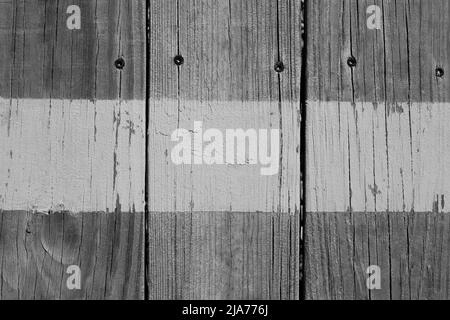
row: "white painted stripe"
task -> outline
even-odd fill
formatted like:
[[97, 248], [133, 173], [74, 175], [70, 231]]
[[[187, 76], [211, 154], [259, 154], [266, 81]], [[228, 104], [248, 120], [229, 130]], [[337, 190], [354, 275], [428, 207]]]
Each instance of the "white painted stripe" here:
[[[298, 212], [300, 205], [300, 115], [298, 102], [283, 103], [280, 108], [277, 101], [271, 102], [212, 101], [204, 102], [187, 101], [178, 106], [177, 100], [150, 100], [149, 155], [150, 159], [149, 176], [149, 210], [157, 212], [204, 211], [267, 212]], [[228, 129], [280, 129], [282, 136], [280, 149], [282, 153], [279, 172], [272, 176], [262, 176], [260, 170], [262, 166], [249, 164], [239, 165], [175, 165], [171, 160], [171, 150], [177, 144], [171, 141], [171, 133], [178, 128], [193, 129], [194, 121], [202, 121], [204, 130], [214, 128], [224, 132]]]
[[74, 100], [0, 99], [0, 210], [32, 210], [36, 212], [44, 212], [64, 210], [72, 212], [96, 212], [113, 211], [119, 202], [123, 212], [132, 211], [143, 212], [144, 208], [145, 136], [145, 103], [141, 101], [129, 101], [125, 102]]
[[307, 141], [306, 210], [310, 212], [339, 212], [351, 210], [358, 212], [388, 211], [395, 212], [427, 212], [435, 210], [448, 213], [450, 200], [450, 123], [450, 103], [399, 103], [387, 106], [383, 103], [377, 106], [371, 103], [327, 102], [309, 101], [307, 105]]

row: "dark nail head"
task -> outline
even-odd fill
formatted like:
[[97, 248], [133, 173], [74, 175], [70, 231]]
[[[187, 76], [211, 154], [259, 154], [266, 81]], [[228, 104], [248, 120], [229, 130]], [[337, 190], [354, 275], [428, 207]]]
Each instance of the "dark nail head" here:
[[276, 63], [274, 67], [274, 70], [278, 73], [280, 73], [284, 71], [285, 67], [283, 63], [283, 62], [280, 61]]
[[118, 58], [115, 62], [115, 67], [120, 70], [122, 70], [125, 66], [125, 60], [122, 58]]
[[444, 69], [440, 67], [439, 67], [437, 68], [436, 69], [436, 77], [441, 78], [444, 76]]
[[348, 58], [347, 62], [348, 66], [352, 68], [356, 67], [357, 63], [356, 58], [352, 56]]
[[174, 57], [174, 61], [175, 65], [180, 66], [184, 64], [184, 60], [183, 56], [179, 55], [178, 55]]

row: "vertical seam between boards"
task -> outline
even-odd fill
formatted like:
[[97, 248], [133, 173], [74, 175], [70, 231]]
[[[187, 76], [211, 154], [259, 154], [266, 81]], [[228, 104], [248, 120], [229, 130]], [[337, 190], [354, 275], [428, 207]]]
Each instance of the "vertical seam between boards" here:
[[300, 91], [300, 110], [301, 114], [300, 135], [301, 150], [300, 155], [300, 166], [301, 186], [300, 195], [301, 193], [300, 218], [300, 252], [299, 256], [300, 262], [299, 300], [306, 300], [305, 269], [306, 271], [305, 256], [305, 245], [306, 231], [305, 227], [306, 223], [306, 204], [305, 200], [306, 194], [305, 192], [306, 188], [306, 169], [307, 171], [306, 162], [306, 136], [307, 102], [307, 42], [308, 38], [307, 33], [308, 27], [307, 22], [307, 9], [309, 6], [309, 0], [304, 0], [301, 12], [303, 20], [303, 30], [301, 30], [302, 43], [301, 56], [301, 68]]
[[144, 300], [149, 300], [149, 294], [148, 281], [149, 255], [148, 251], [149, 249], [149, 214], [148, 205], [149, 195], [148, 184], [149, 162], [148, 144], [149, 122], [150, 76], [150, 65], [149, 61], [150, 57], [149, 55], [150, 51], [150, 0], [145, 0], [145, 15], [146, 19], [145, 28], [145, 37], [146, 41], [145, 52], [145, 107], [145, 157], [144, 184], [144, 197], [145, 201], [144, 208]]

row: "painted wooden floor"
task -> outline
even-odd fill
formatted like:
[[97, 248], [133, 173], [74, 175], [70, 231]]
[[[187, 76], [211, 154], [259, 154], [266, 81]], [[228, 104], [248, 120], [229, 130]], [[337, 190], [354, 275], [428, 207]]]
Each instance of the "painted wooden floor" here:
[[[448, 75], [450, 42], [448, 36], [450, 7], [448, 1], [352, 1], [319, 0], [307, 2], [307, 58], [308, 92], [306, 127], [306, 184], [305, 277], [306, 299], [449, 299], [448, 289], [450, 264], [446, 253], [450, 231], [448, 201], [450, 189], [448, 182], [448, 131], [450, 82]], [[381, 289], [368, 291], [366, 284], [368, 266], [377, 265], [381, 270]], [[368, 28], [377, 21], [375, 11], [379, 10], [379, 29]]]
[[[0, 8], [0, 299], [449, 299], [449, 261], [447, 251], [450, 235], [448, 166], [449, 72], [449, 24], [450, 6], [447, 0], [305, 0], [305, 46], [302, 39], [303, 3], [299, 0], [2, 0]], [[381, 267], [381, 290], [367, 290], [368, 266]], [[69, 290], [67, 269], [75, 265], [81, 270], [81, 289]], [[192, 139], [182, 153], [174, 151], [183, 136]], [[243, 140], [228, 134], [228, 130], [241, 130]], [[239, 143], [227, 150], [230, 141]]]
[[[301, 10], [300, 1], [220, 0], [152, 0], [150, 4], [149, 129], [149, 173], [148, 177], [149, 193], [149, 297], [157, 299], [191, 298], [232, 299], [299, 299], [300, 258], [300, 110]], [[279, 170], [273, 175], [261, 175], [260, 166], [250, 165], [248, 156], [245, 163], [221, 165], [175, 165], [171, 160], [172, 132], [179, 128], [199, 132], [194, 126], [194, 121], [202, 121], [204, 130], [213, 129], [224, 133], [226, 129], [280, 129], [280, 143]], [[285, 71], [278, 74], [273, 68], [278, 61], [284, 61]], [[173, 63], [176, 55], [184, 57], [184, 64], [178, 66]], [[193, 146], [192, 153], [201, 157], [201, 149]]]
[[[141, 299], [144, 295], [144, 284], [143, 280], [144, 262], [143, 257], [144, 241], [143, 214], [115, 212], [106, 213], [62, 213], [47, 215], [32, 213], [28, 211], [1, 211], [0, 216], [0, 254], [1, 277], [0, 287], [1, 299], [23, 299], [27, 300], [42, 299], [87, 299], [91, 300], [108, 299]], [[67, 269], [75, 264], [81, 271], [81, 290], [69, 290], [66, 284], [69, 276]]]
[[[0, 86], [0, 248], [1, 299], [165, 299], [210, 298], [298, 299], [300, 271], [300, 54], [300, 33], [301, 9], [299, 1], [277, 1], [75, 0], [5, 0], [0, 3]], [[177, 166], [171, 162], [171, 132], [181, 128], [191, 129], [195, 122], [202, 122], [205, 129], [279, 130], [280, 135], [276, 142], [282, 150], [273, 175], [263, 176], [261, 167], [245, 163], [205, 167]], [[81, 290], [69, 290], [67, 269], [74, 265], [81, 267]], [[284, 72], [278, 74], [273, 67], [279, 60], [284, 63]], [[183, 55], [185, 64], [178, 66], [174, 63], [175, 55]]]

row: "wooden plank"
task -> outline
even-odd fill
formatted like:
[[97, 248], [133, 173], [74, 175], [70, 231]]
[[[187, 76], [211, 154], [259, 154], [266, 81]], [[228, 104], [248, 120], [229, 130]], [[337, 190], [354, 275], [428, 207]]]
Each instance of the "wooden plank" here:
[[[143, 297], [143, 262], [145, 142], [145, 1], [101, 0], [19, 1], [1, 1], [0, 54], [3, 62], [0, 69], [0, 214], [2, 222], [0, 248], [2, 283], [1, 298], [39, 299], [80, 298], [110, 299]], [[70, 291], [66, 285], [67, 269], [71, 264], [81, 267], [81, 290]], [[69, 30], [67, 20], [73, 13], [67, 11], [70, 5], [78, 5], [81, 15], [81, 29]], [[126, 62], [122, 71], [115, 67], [115, 60], [121, 58]]]
[[149, 299], [253, 299], [289, 299], [298, 298], [299, 282], [299, 262], [298, 256], [300, 228], [298, 216], [282, 214], [246, 213], [195, 212], [193, 213], [173, 213], [151, 214], [149, 221], [150, 246], [149, 251], [149, 280], [150, 292]]
[[397, 103], [395, 109], [404, 111], [388, 113], [383, 106], [375, 107], [372, 103], [330, 102], [309, 103], [307, 130], [308, 144], [307, 212], [340, 212], [350, 210], [357, 212], [380, 212], [388, 210], [394, 212], [431, 212], [436, 210], [448, 213], [448, 203], [444, 200], [450, 197], [450, 189], [446, 178], [450, 173], [446, 161], [449, 148], [448, 139], [450, 131], [446, 123], [450, 116], [448, 103]]
[[[185, 298], [249, 298], [298, 299], [299, 295], [300, 131], [300, 32], [301, 14], [300, 1], [239, 1], [196, 1], [156, 0], [150, 2], [150, 34], [149, 167], [149, 258], [152, 264], [149, 268], [149, 297], [161, 299]], [[268, 140], [272, 144], [271, 153], [279, 152], [273, 174], [263, 175], [259, 155], [246, 152], [244, 162], [229, 158], [223, 141], [223, 150], [216, 149], [218, 160], [212, 165], [200, 164], [207, 145], [194, 144], [186, 150], [190, 161], [177, 166], [173, 161], [173, 149], [176, 144], [172, 137], [175, 129], [185, 129], [194, 137], [210, 129], [226, 138], [226, 131], [238, 129], [273, 132], [278, 130], [279, 136]], [[284, 72], [277, 74], [273, 65], [282, 60], [285, 66]], [[182, 55], [185, 63], [177, 67], [174, 62], [175, 55]], [[257, 269], [249, 268], [258, 261], [262, 263]], [[264, 258], [271, 257], [272, 266]], [[251, 142], [247, 142], [246, 147], [251, 148]], [[247, 229], [251, 230], [250, 234], [243, 233]]]
[[[87, 0], [31, 1], [3, 0], [0, 5], [2, 16], [0, 28], [0, 38], [2, 42], [1, 56], [4, 62], [1, 68], [0, 96], [4, 98], [35, 98], [105, 100], [143, 100], [145, 93], [145, 69], [143, 64], [145, 51], [145, 2], [140, 0], [134, 3], [127, 3], [120, 0], [109, 1], [105, 0], [91, 1]], [[66, 25], [71, 14], [66, 11], [72, 5], [76, 5], [80, 8], [81, 18], [81, 30], [69, 30]], [[114, 67], [114, 62], [119, 57], [124, 57], [127, 67], [121, 72]]]
[[[449, 197], [447, 160], [449, 150], [447, 129], [449, 100], [448, 58], [450, 43], [446, 31], [450, 26], [448, 1], [401, 0], [395, 1], [318, 0], [307, 4], [308, 30], [307, 38], [308, 56], [307, 62], [308, 88], [306, 131], [307, 138], [306, 215], [307, 232], [306, 277], [307, 297], [312, 298], [404, 299], [447, 297], [445, 270], [449, 268], [446, 256], [438, 256], [434, 249], [427, 252], [425, 247], [439, 246], [440, 250], [445, 250], [447, 233], [446, 216], [440, 215], [449, 212], [445, 199]], [[379, 265], [382, 271], [382, 289], [368, 291], [365, 284], [367, 267], [372, 264]], [[373, 12], [366, 9], [373, 5], [378, 6], [382, 15], [380, 29], [370, 29], [366, 23]], [[347, 60], [354, 56], [357, 65], [350, 66]], [[444, 76], [437, 76], [440, 67], [444, 72]], [[426, 259], [433, 259], [431, 263], [425, 264]]]
[[[448, 265], [449, 225], [450, 227], [449, 215], [444, 213], [309, 213], [306, 229], [306, 263], [305, 267], [307, 299], [364, 299], [381, 300], [392, 299], [396, 300], [423, 299], [449, 299], [448, 285], [450, 277]], [[369, 265], [378, 265], [381, 269], [381, 290], [368, 290], [366, 286], [367, 275], [366, 270]]]
[[[82, 213], [78, 214], [64, 213], [41, 215], [23, 211], [2, 211], [0, 215], [1, 227], [0, 235], [1, 299], [32, 299], [84, 299], [88, 300], [109, 299], [143, 299], [143, 263], [142, 256], [144, 244], [142, 214], [114, 212], [109, 214], [99, 213]], [[81, 290], [68, 290], [66, 283], [69, 276], [66, 269], [73, 265], [79, 266], [81, 273]]]

